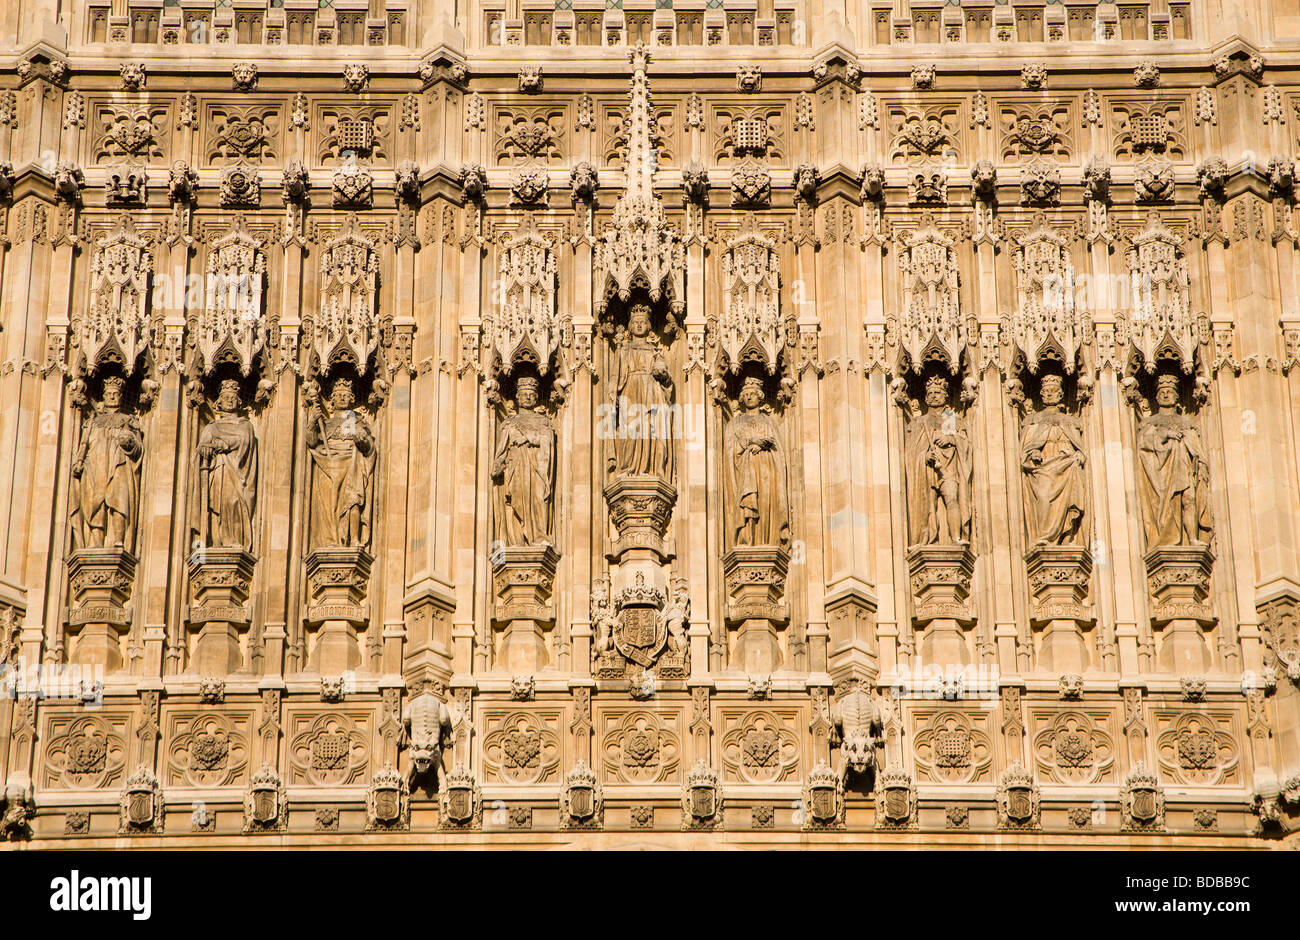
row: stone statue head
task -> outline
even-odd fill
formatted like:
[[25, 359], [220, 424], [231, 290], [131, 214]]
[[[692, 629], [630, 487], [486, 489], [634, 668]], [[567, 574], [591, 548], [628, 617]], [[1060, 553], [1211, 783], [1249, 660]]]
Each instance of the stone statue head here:
[[225, 414], [232, 414], [237, 412], [241, 401], [241, 396], [239, 383], [237, 379], [227, 378], [220, 382], [215, 404], [218, 411]]
[[650, 317], [650, 307], [643, 305], [638, 305], [633, 307], [630, 313], [628, 328], [634, 337], [643, 338], [649, 334], [651, 324]]
[[1173, 373], [1162, 373], [1157, 377], [1155, 399], [1156, 405], [1162, 408], [1175, 408], [1181, 399], [1179, 378]]
[[516, 385], [516, 402], [521, 410], [531, 410], [537, 406], [539, 401], [539, 380], [533, 376], [525, 375], [518, 378]]
[[117, 375], [108, 375], [103, 380], [103, 392], [102, 396], [103, 404], [110, 409], [117, 410], [122, 407], [124, 396], [125, 379]]
[[928, 378], [925, 385], [925, 402], [931, 408], [940, 408], [946, 406], [949, 401], [949, 382], [947, 376], [937, 372]]
[[336, 410], [344, 410], [351, 409], [355, 403], [355, 395], [352, 378], [345, 376], [341, 376], [335, 379], [331, 387], [330, 400], [331, 406]]
[[744, 411], [753, 411], [759, 408], [765, 397], [765, 391], [762, 379], [756, 376], [749, 376], [744, 379], [738, 398], [739, 403]]
[[1064, 400], [1063, 376], [1055, 373], [1048, 373], [1042, 377], [1040, 385], [1040, 396], [1042, 403], [1046, 406], [1053, 406], [1060, 405]]

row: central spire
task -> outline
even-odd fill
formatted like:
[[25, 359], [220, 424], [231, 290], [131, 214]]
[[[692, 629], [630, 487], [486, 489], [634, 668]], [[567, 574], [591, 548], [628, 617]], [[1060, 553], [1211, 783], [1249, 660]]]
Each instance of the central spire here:
[[628, 129], [628, 147], [625, 170], [626, 176], [626, 198], [649, 203], [653, 198], [653, 184], [656, 156], [651, 128], [653, 102], [647, 75], [650, 55], [644, 44], [639, 44], [629, 53], [633, 71], [629, 96]]
[[628, 301], [633, 287], [642, 286], [648, 293], [651, 301], [670, 300], [672, 314], [679, 318], [684, 308], [684, 255], [680, 237], [669, 227], [662, 203], [654, 191], [657, 154], [654, 147], [652, 129], [653, 111], [647, 71], [650, 55], [644, 44], [639, 44], [629, 53], [633, 71], [630, 84], [625, 167], [625, 188], [615, 206], [611, 223], [600, 236], [595, 259], [599, 294], [596, 299], [596, 314], [603, 313], [610, 298], [616, 295], [623, 301]]

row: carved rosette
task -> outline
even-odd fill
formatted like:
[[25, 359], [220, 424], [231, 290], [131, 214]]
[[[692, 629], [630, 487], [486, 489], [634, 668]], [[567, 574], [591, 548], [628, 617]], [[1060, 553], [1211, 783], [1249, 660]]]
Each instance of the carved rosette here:
[[1092, 619], [1091, 609], [1085, 605], [1092, 566], [1091, 551], [1078, 546], [1037, 544], [1026, 555], [1027, 568], [1032, 600], [1032, 619], [1038, 621], [1061, 619], [1084, 621]]
[[368, 617], [363, 605], [373, 557], [362, 548], [317, 548], [309, 554], [307, 560], [307, 572], [311, 602], [307, 617], [309, 621], [342, 620], [363, 624]]
[[723, 569], [728, 601], [727, 618], [734, 621], [760, 619], [776, 622], [785, 622], [789, 617], [789, 607], [783, 600], [789, 564], [789, 552], [776, 546], [736, 546], [723, 557]]
[[135, 556], [121, 548], [82, 548], [73, 553], [69, 561], [69, 582], [72, 598], [68, 622], [70, 632], [79, 634], [72, 661], [80, 665], [102, 665], [107, 672], [119, 668], [123, 662], [120, 650], [120, 637], [128, 633], [131, 616], [127, 603], [130, 598], [137, 564]]
[[608, 556], [612, 560], [621, 560], [625, 553], [638, 549], [651, 551], [662, 563], [670, 558], [664, 539], [677, 495], [675, 486], [655, 476], [628, 476], [613, 481], [605, 487], [604, 494], [609, 506], [610, 516], [619, 535]]
[[1152, 622], [1158, 624], [1179, 620], [1192, 620], [1211, 625], [1216, 619], [1212, 610], [1205, 602], [1209, 592], [1211, 571], [1214, 555], [1208, 545], [1161, 546], [1151, 550], [1145, 557], [1149, 590], [1153, 601]]
[[493, 578], [496, 602], [495, 617], [500, 621], [527, 620], [547, 622], [555, 619], [554, 608], [550, 601], [559, 555], [550, 545], [540, 546], [524, 546], [503, 548], [494, 553]]
[[969, 622], [974, 617], [968, 602], [974, 568], [974, 557], [968, 545], [917, 545], [908, 551], [907, 560], [915, 606], [915, 620], [921, 624], [938, 618]]

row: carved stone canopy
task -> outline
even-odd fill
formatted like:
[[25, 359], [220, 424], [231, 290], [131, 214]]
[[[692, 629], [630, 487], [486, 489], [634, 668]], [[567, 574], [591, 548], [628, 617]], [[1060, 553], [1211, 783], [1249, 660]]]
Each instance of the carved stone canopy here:
[[335, 361], [345, 360], [353, 363], [359, 373], [363, 372], [370, 355], [378, 349], [381, 330], [377, 309], [377, 285], [378, 259], [375, 243], [357, 227], [354, 217], [345, 227], [325, 244], [320, 261], [320, 307], [312, 338], [312, 346], [323, 375]]
[[1012, 260], [1016, 281], [1017, 300], [1011, 318], [1012, 341], [1030, 373], [1037, 374], [1041, 358], [1059, 359], [1067, 373], [1074, 371], [1082, 334], [1074, 302], [1074, 273], [1066, 239], [1041, 222], [1016, 242]]
[[680, 317], [685, 305], [684, 282], [685, 258], [681, 239], [668, 223], [662, 201], [653, 188], [657, 156], [652, 139], [652, 101], [646, 71], [651, 56], [643, 45], [638, 45], [630, 55], [633, 68], [627, 121], [628, 145], [625, 171], [626, 185], [614, 208], [612, 221], [599, 238], [594, 255], [597, 293], [596, 312], [602, 314], [613, 296], [627, 303], [634, 287], [643, 286], [653, 304], [667, 299], [675, 316]]
[[136, 230], [130, 216], [122, 214], [115, 228], [99, 240], [92, 264], [90, 300], [86, 314], [76, 323], [75, 333], [87, 371], [93, 371], [101, 362], [114, 361], [119, 363], [124, 374], [129, 376], [135, 371], [139, 357], [151, 344], [153, 332], [147, 313], [149, 279], [152, 272], [152, 253], [146, 240]]
[[779, 310], [779, 264], [775, 243], [756, 231], [739, 233], [729, 241], [723, 259], [723, 273], [726, 304], [718, 326], [719, 353], [729, 371], [736, 374], [745, 362], [759, 362], [770, 376], [781, 370], [781, 357], [787, 341], [787, 329]]
[[899, 257], [903, 296], [899, 341], [901, 349], [915, 369], [927, 361], [939, 361], [954, 375], [959, 369], [962, 351], [967, 344], [967, 327], [960, 309], [958, 263], [953, 241], [930, 222], [904, 238]]
[[507, 240], [501, 252], [499, 272], [502, 305], [485, 321], [485, 334], [498, 360], [501, 371], [508, 376], [521, 358], [534, 363], [541, 374], [547, 373], [559, 344], [559, 325], [555, 307], [556, 260], [550, 244], [530, 221], [519, 232]]
[[1185, 373], [1193, 371], [1196, 342], [1193, 318], [1191, 312], [1187, 266], [1181, 238], [1166, 228], [1153, 216], [1142, 231], [1132, 238], [1128, 256], [1131, 284], [1133, 313], [1128, 324], [1132, 351], [1148, 372], [1154, 371], [1159, 360], [1163, 358], [1175, 359]]
[[266, 259], [260, 243], [244, 226], [242, 217], [237, 217], [232, 229], [213, 243], [207, 262], [205, 305], [194, 327], [197, 350], [203, 374], [211, 374], [221, 362], [234, 362], [245, 377], [251, 372], [257, 356], [266, 348], [268, 328], [262, 316], [262, 301]]

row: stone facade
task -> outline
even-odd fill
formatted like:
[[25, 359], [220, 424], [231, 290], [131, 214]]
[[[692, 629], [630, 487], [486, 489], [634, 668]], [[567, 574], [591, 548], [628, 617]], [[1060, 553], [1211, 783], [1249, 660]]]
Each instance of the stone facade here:
[[25, 4], [0, 9], [0, 614], [0, 836], [41, 846], [371, 845], [912, 845], [1281, 846], [1300, 836], [1300, 301], [1295, 166], [1300, 137], [1300, 7], [1292, 0], [1106, 3], [759, 0], [758, 4], [485, 0], [458, 8], [433, 0], [314, 3], [76, 0], [34, 17]]

